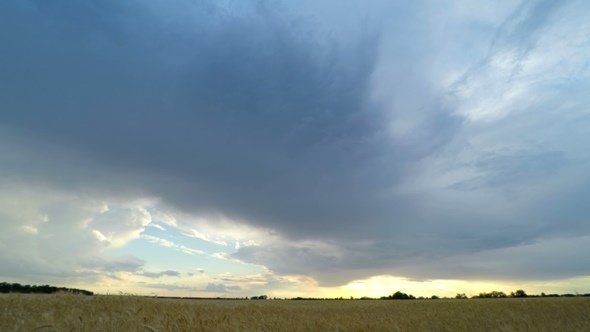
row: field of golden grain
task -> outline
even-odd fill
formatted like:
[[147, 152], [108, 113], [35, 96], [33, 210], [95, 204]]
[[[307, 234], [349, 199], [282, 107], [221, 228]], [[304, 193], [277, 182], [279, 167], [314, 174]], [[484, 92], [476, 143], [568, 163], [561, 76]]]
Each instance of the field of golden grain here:
[[0, 331], [590, 331], [590, 298], [542, 298], [502, 299], [375, 301], [296, 301], [274, 300], [260, 301], [234, 300], [181, 300], [150, 298], [131, 296], [99, 295], [91, 297], [69, 294], [39, 295], [8, 294], [0, 296]]

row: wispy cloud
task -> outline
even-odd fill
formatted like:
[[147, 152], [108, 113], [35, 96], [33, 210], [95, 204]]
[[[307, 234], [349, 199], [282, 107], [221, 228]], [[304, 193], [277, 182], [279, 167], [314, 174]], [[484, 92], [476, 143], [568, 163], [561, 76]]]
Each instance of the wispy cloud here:
[[149, 242], [158, 244], [162, 246], [167, 247], [191, 255], [207, 255], [206, 253], [200, 250], [196, 249], [189, 248], [183, 245], [178, 245], [171, 241], [154, 236], [142, 234], [141, 238]]

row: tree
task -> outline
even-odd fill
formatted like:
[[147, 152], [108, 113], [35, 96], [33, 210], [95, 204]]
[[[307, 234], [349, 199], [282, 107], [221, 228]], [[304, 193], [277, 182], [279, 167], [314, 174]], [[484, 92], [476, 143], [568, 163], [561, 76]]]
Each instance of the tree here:
[[507, 296], [504, 292], [498, 291], [493, 291], [489, 293], [485, 293], [483, 292], [476, 296], [478, 298], [506, 298]]
[[0, 293], [10, 293], [11, 289], [12, 289], [12, 285], [6, 282], [1, 282], [0, 285]]
[[416, 298], [412, 295], [409, 295], [400, 291], [398, 291], [393, 294], [389, 296], [380, 298], [382, 299], [386, 299], [401, 300], [414, 299]]
[[455, 297], [455, 299], [466, 299], [468, 298], [465, 293], [457, 293]]
[[255, 296], [251, 297], [251, 300], [266, 300], [268, 298], [267, 295], [261, 295], [259, 296]]
[[520, 289], [519, 290], [515, 290], [517, 291], [511, 293], [511, 297], [526, 297], [528, 296], [524, 290]]
[[46, 285], [40, 285], [42, 286], [34, 285], [22, 285], [18, 283], [14, 283], [0, 282], [0, 293], [43, 293], [47, 294], [59, 292], [70, 292], [75, 294], [92, 295], [94, 293], [90, 291], [72, 288], [58, 287]]

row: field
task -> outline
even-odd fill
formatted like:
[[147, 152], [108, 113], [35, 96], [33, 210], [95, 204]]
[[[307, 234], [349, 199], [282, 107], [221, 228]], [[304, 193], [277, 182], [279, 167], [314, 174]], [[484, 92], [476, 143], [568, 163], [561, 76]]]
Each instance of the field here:
[[8, 294], [0, 296], [0, 331], [326, 331], [590, 331], [590, 297], [564, 298], [529, 298], [446, 300], [354, 300], [299, 301], [273, 300], [180, 300], [108, 295], [87, 296], [67, 294], [43, 295]]

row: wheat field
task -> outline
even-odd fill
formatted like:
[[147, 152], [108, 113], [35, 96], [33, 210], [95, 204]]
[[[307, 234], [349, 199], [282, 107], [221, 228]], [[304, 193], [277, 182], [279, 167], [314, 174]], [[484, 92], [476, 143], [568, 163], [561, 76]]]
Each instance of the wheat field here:
[[210, 331], [590, 331], [590, 297], [565, 298], [481, 299], [459, 300], [412, 300], [408, 301], [360, 300], [291, 301], [287, 300], [248, 301], [244, 300], [182, 300], [151, 298], [135, 296], [97, 295], [92, 297], [64, 293], [51, 295], [9, 294], [0, 296], [0, 331]]

